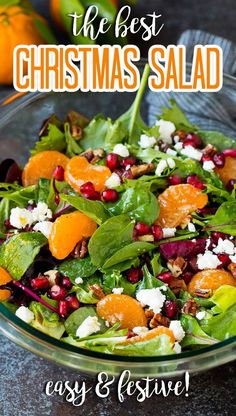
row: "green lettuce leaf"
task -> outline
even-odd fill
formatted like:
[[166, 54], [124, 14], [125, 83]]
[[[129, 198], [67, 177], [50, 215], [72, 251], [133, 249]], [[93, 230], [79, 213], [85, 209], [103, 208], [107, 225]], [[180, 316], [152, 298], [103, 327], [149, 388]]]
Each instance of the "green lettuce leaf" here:
[[31, 154], [34, 155], [43, 151], [50, 150], [55, 150], [61, 152], [63, 152], [66, 148], [65, 136], [64, 134], [59, 128], [56, 124], [49, 123], [47, 129], [47, 135], [41, 137], [39, 141], [35, 143], [35, 148], [31, 150]]
[[170, 100], [170, 107], [165, 107], [161, 110], [163, 111], [159, 118], [164, 120], [173, 122], [176, 127], [176, 130], [183, 130], [186, 132], [191, 132], [196, 131], [197, 127], [190, 123], [190, 122], [187, 118], [183, 112], [174, 100]]
[[236, 303], [236, 287], [235, 287], [228, 285], [223, 285], [217, 289], [209, 300], [213, 302], [216, 306], [215, 306], [211, 309], [214, 314], [217, 314], [225, 311]]
[[141, 342], [132, 343], [127, 345], [116, 344], [109, 348], [113, 354], [123, 355], [128, 356], [146, 356], [150, 357], [155, 356], [170, 355], [174, 354], [170, 340], [170, 338], [166, 335], [161, 335], [147, 341]]
[[236, 336], [236, 303], [223, 312], [218, 315], [212, 316], [211, 318], [201, 321], [201, 326], [204, 331], [212, 337], [222, 341], [231, 337]]
[[[60, 339], [65, 331], [65, 328], [62, 322], [60, 322], [60, 318], [58, 314], [50, 310], [40, 303], [35, 301], [31, 301], [29, 309], [34, 313], [35, 318], [31, 324], [35, 328], [44, 333], [54, 338]], [[42, 296], [43, 299], [55, 307], [57, 306], [57, 302], [50, 299], [46, 296]]]
[[236, 236], [236, 202], [234, 199], [233, 201], [229, 201], [222, 203], [222, 204], [218, 209], [215, 214], [209, 222], [206, 228], [210, 231], [217, 231], [232, 235], [232, 236]]
[[181, 347], [186, 347], [198, 345], [213, 345], [218, 342], [217, 337], [213, 336], [213, 338], [206, 333], [201, 327], [198, 322], [195, 318], [191, 316], [186, 314], [182, 314], [180, 321], [183, 328], [186, 334], [184, 338], [181, 343]]
[[61, 200], [67, 202], [78, 210], [85, 214], [92, 219], [99, 225], [100, 225], [110, 218], [110, 214], [101, 201], [94, 201], [83, 198], [79, 196], [74, 196], [62, 194], [60, 196]]
[[96, 313], [96, 309], [94, 307], [90, 306], [83, 306], [75, 311], [66, 319], [64, 324], [65, 326], [66, 332], [74, 337], [76, 336], [76, 332], [78, 328], [88, 316], [97, 316], [99, 323], [101, 324], [101, 328], [100, 333], [105, 332], [107, 329], [104, 322], [101, 318], [98, 317]]
[[96, 272], [97, 268], [97, 267], [93, 265], [89, 256], [83, 259], [77, 259], [67, 260], [61, 263], [58, 268], [59, 272], [66, 276], [68, 276], [72, 283], [74, 283], [77, 277], [86, 278], [91, 276]]

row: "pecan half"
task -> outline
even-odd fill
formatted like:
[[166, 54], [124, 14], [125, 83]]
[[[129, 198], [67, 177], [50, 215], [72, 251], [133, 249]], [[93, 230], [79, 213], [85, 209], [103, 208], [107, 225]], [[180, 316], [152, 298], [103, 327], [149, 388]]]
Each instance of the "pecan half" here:
[[212, 294], [212, 290], [210, 289], [196, 289], [194, 293], [195, 293], [196, 296], [204, 298], [209, 298]]
[[234, 278], [236, 278], [236, 263], [230, 263], [228, 267], [229, 272], [230, 271]]
[[175, 135], [179, 136], [180, 141], [184, 141], [186, 137], [186, 133], [182, 130], [179, 130], [175, 132], [174, 135], [175, 137]]
[[169, 286], [176, 296], [177, 295], [179, 294], [181, 290], [187, 290], [187, 287], [185, 281], [183, 279], [175, 278], [170, 282]]
[[174, 260], [175, 259], [170, 259], [167, 264], [168, 269], [170, 270], [174, 277], [177, 277], [181, 275], [185, 269], [187, 265], [187, 263], [184, 259], [184, 258], [179, 256]]
[[202, 151], [204, 155], [214, 156], [217, 152], [217, 151], [216, 147], [210, 144], [208, 144]]
[[149, 323], [154, 316], [154, 312], [150, 309], [146, 309], [145, 311], [145, 315], [147, 319], [148, 325]]
[[155, 168], [155, 165], [152, 163], [148, 163], [150, 164], [135, 165], [130, 168], [133, 178], [136, 178], [146, 174], [149, 173], [153, 172]]
[[169, 318], [164, 316], [160, 313], [156, 313], [158, 314], [154, 314], [153, 318], [151, 319], [149, 324], [150, 328], [155, 328], [159, 326], [162, 326], [169, 327], [170, 322]]
[[105, 297], [105, 295], [100, 285], [98, 284], [93, 284], [95, 285], [90, 285], [89, 288], [98, 299], [101, 299]]
[[105, 156], [105, 151], [101, 148], [97, 148], [99, 149], [95, 149], [93, 152], [94, 154], [94, 157], [97, 157], [101, 159]]
[[78, 258], [82, 259], [85, 258], [88, 252], [88, 247], [87, 240], [84, 238], [77, 243], [77, 244], [72, 254], [74, 258]]
[[80, 154], [80, 156], [85, 157], [89, 162], [93, 159], [94, 155], [93, 149], [90, 148]]
[[189, 301], [188, 299], [184, 305], [183, 304], [182, 312], [186, 314], [193, 315], [191, 316], [196, 316], [197, 310], [197, 304], [195, 300], [193, 299], [189, 299]]

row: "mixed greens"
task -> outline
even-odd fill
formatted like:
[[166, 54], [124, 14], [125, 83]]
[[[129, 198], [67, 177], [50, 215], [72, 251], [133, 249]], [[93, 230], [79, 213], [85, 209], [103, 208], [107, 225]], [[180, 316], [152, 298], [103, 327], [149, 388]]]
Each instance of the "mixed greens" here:
[[[202, 131], [191, 123], [173, 101], [159, 116], [155, 125], [149, 128], [141, 118], [140, 105], [150, 71], [146, 66], [140, 89], [131, 108], [115, 121], [99, 115], [90, 120], [75, 111], [68, 114], [64, 123], [54, 115], [44, 122], [29, 161], [22, 171], [13, 160], [3, 161], [0, 166], [0, 244], [0, 300], [21, 319], [38, 330], [71, 345], [109, 354], [137, 356], [154, 356], [179, 353], [183, 350], [196, 349], [236, 336], [236, 202], [235, 195], [236, 173], [236, 144], [229, 138], [218, 132]], [[65, 167], [53, 162], [59, 151]], [[37, 156], [42, 156], [38, 171], [35, 163]], [[75, 163], [79, 171], [71, 167]]]

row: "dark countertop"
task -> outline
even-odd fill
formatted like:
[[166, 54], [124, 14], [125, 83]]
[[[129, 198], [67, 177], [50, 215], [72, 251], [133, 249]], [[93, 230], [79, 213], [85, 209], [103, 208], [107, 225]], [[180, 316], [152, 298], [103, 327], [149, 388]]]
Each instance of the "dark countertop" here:
[[[154, 397], [138, 405], [135, 397], [130, 397], [122, 404], [118, 403], [115, 390], [112, 392], [108, 399], [102, 400], [93, 394], [89, 394], [88, 398], [82, 408], [76, 408], [64, 401], [62, 397], [47, 397], [44, 392], [45, 381], [54, 380], [86, 381], [87, 389], [95, 383], [93, 379], [84, 377], [75, 372], [55, 365], [26, 351], [9, 341], [1, 335], [0, 342], [0, 415], [7, 416], [70, 416], [75, 414], [84, 415], [115, 416], [121, 414], [127, 415], [136, 414], [136, 416], [155, 414], [169, 416], [189, 415], [202, 416], [220, 416], [236, 414], [235, 396], [236, 384], [236, 362], [223, 366], [190, 378], [189, 398], [183, 396], [177, 397], [173, 395], [167, 398], [159, 397]], [[235, 0], [201, 0], [196, 1], [182, 0], [177, 1], [171, 0], [150, 0], [145, 2], [139, 0], [139, 16], [155, 10], [163, 14], [165, 26], [157, 42], [166, 44], [175, 42], [182, 31], [191, 28], [206, 30], [236, 42], [235, 18], [236, 6]], [[48, 0], [33, 0], [32, 2], [44, 16], [48, 18]]]

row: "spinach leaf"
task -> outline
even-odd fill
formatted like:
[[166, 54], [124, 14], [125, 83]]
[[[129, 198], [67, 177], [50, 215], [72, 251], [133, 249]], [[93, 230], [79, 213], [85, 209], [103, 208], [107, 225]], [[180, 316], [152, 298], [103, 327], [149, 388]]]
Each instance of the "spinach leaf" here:
[[196, 126], [192, 125], [183, 112], [174, 100], [170, 100], [170, 107], [165, 107], [162, 109], [163, 113], [161, 114], [159, 118], [164, 120], [173, 122], [176, 128], [176, 130], [183, 130], [187, 132], [197, 131], [196, 130]]
[[135, 294], [138, 283], [134, 284], [130, 283], [120, 272], [114, 271], [112, 273], [104, 275], [103, 279], [103, 283], [102, 285], [105, 293], [107, 294], [111, 293], [114, 288], [122, 288], [125, 290], [121, 293], [131, 296], [134, 296]]
[[181, 343], [181, 347], [185, 347], [197, 345], [212, 345], [217, 344], [218, 340], [209, 336], [200, 326], [195, 318], [189, 315], [183, 314], [182, 314], [180, 320], [184, 330], [186, 333], [185, 337]]
[[91, 238], [88, 245], [89, 253], [90, 254], [92, 263], [98, 267], [103, 267], [104, 263], [114, 254], [121, 248], [125, 247], [127, 245], [132, 243], [132, 239], [134, 224], [127, 215], [121, 215], [109, 219], [98, 228]]
[[117, 10], [110, 0], [103, 0], [102, 2], [99, 0], [81, 0], [81, 2], [84, 6], [86, 8], [92, 5], [97, 6], [99, 15], [100, 16], [103, 18], [107, 18], [110, 23], [114, 22], [116, 16]]
[[203, 131], [199, 130], [197, 133], [201, 138], [203, 140], [204, 144], [211, 144], [216, 147], [219, 151], [221, 151], [228, 148], [236, 148], [236, 144], [233, 140], [233, 139], [226, 136], [222, 133], [213, 131]]
[[47, 238], [43, 234], [39, 233], [25, 232], [26, 233], [21, 233], [12, 237], [7, 241], [2, 244], [0, 251], [0, 266], [7, 270], [13, 278], [13, 279], [18, 280], [21, 278], [32, 263], [42, 247], [47, 244]]
[[58, 268], [59, 272], [66, 276], [68, 276], [70, 280], [71, 280], [73, 284], [74, 282], [77, 277], [86, 278], [91, 276], [96, 272], [97, 268], [92, 263], [90, 257], [87, 257], [83, 259], [79, 259], [67, 260], [61, 263]]
[[[82, 44], [93, 44], [94, 42], [90, 37], [86, 37], [81, 34], [77, 36], [74, 36], [72, 30], [71, 26], [72, 24], [72, 19], [69, 15], [72, 13], [76, 12], [78, 16], [83, 16], [85, 12], [85, 8], [80, 0], [60, 0], [60, 15], [63, 21], [64, 26], [73, 44], [79, 45]], [[83, 23], [83, 19], [80, 19], [78, 23], [77, 24], [77, 31], [79, 31]]]
[[108, 275], [113, 273], [114, 272], [123, 272], [131, 268], [132, 267], [139, 267], [140, 265], [140, 259], [137, 257], [129, 260], [123, 261], [115, 265], [115, 270], [113, 267], [105, 269], [104, 272], [105, 273]]
[[206, 228], [209, 231], [217, 231], [222, 232], [236, 236], [236, 202], [235, 200], [233, 201], [228, 201], [223, 203], [218, 209], [215, 214], [209, 222]]
[[145, 91], [146, 86], [150, 71], [149, 65], [146, 65], [144, 71], [141, 82], [139, 90], [133, 103], [129, 110], [116, 120], [121, 124], [122, 128], [127, 132], [128, 143], [131, 145], [138, 145], [139, 138], [142, 132], [148, 130], [147, 126], [142, 119], [140, 112], [140, 107], [143, 95]]
[[[56, 339], [60, 339], [65, 331], [65, 328], [62, 322], [60, 322], [60, 318], [58, 314], [50, 310], [40, 303], [35, 301], [31, 301], [29, 309], [33, 312], [35, 317], [33, 322], [31, 324], [33, 327], [46, 334]], [[53, 306], [57, 307], [57, 302], [50, 299], [46, 296], [42, 296], [43, 300], [44, 299]]]
[[[95, 307], [89, 306], [85, 306], [80, 308], [75, 311], [67, 318], [65, 322], [65, 326], [66, 332], [74, 337], [76, 336], [76, 332], [78, 328], [84, 321], [84, 320], [90, 316], [92, 317], [97, 316]], [[100, 333], [105, 332], [107, 328], [106, 327], [104, 321], [100, 318], [98, 316], [98, 320], [101, 325], [101, 329]]]
[[70, 125], [69, 123], [65, 123], [64, 126], [65, 135], [66, 145], [67, 143], [66, 155], [71, 158], [75, 156], [80, 154], [83, 150], [75, 139], [72, 137], [70, 129]]
[[[35, 185], [30, 186], [25, 188], [18, 185], [13, 184], [0, 184], [0, 198], [4, 198], [9, 199], [9, 200], [14, 202], [17, 206], [21, 207], [25, 207], [28, 206], [28, 201], [31, 200], [35, 201], [37, 196], [37, 186]], [[5, 189], [3, 191], [2, 189], [5, 185]]]
[[85, 214], [92, 219], [98, 224], [100, 225], [110, 218], [110, 214], [109, 213], [102, 202], [98, 201], [94, 201], [83, 198], [79, 196], [74, 196], [62, 194], [60, 196], [61, 200], [66, 202], [70, 204], [78, 210]]
[[117, 203], [107, 205], [108, 209], [113, 215], [128, 214], [131, 218], [137, 221], [146, 223], [150, 225], [153, 224], [158, 217], [159, 213], [159, 205], [157, 199], [153, 193], [140, 187], [134, 188], [128, 188], [122, 195], [121, 199]]
[[65, 150], [66, 146], [65, 137], [63, 132], [59, 129], [57, 125], [50, 123], [48, 125], [48, 131], [46, 136], [41, 137], [41, 139], [35, 144], [35, 148], [31, 150], [31, 154], [34, 155], [43, 151], [48, 150], [55, 150], [61, 152]]
[[100, 276], [96, 275], [94, 275], [86, 279], [84, 279], [83, 283], [78, 285], [74, 285], [73, 290], [75, 290], [76, 294], [77, 297], [80, 302], [86, 304], [96, 304], [99, 300], [100, 299], [96, 296], [90, 286], [97, 285], [101, 286], [102, 282]]
[[212, 337], [222, 341], [236, 335], [236, 303], [223, 312], [218, 315], [213, 316], [207, 320], [203, 320], [201, 326], [204, 331]]
[[168, 270], [163, 267], [162, 267], [160, 259], [160, 253], [155, 253], [151, 261], [152, 271], [153, 269], [153, 275], [155, 276], [159, 275], [159, 274], [163, 272], [161, 271]]
[[[163, 282], [162, 281], [158, 279], [150, 273], [146, 265], [143, 268], [143, 277], [142, 281], [138, 284], [137, 288], [137, 292], [144, 289], [150, 289], [154, 288], [161, 287], [165, 286]], [[167, 297], [168, 298], [173, 300], [176, 298], [174, 294], [168, 286], [166, 286], [167, 290], [164, 292]]]
[[151, 251], [155, 249], [155, 245], [145, 242], [138, 242], [138, 241], [127, 245], [118, 250], [107, 260], [105, 262], [103, 265], [103, 271], [110, 268], [116, 268], [117, 265], [131, 259], [136, 258], [145, 253]]

